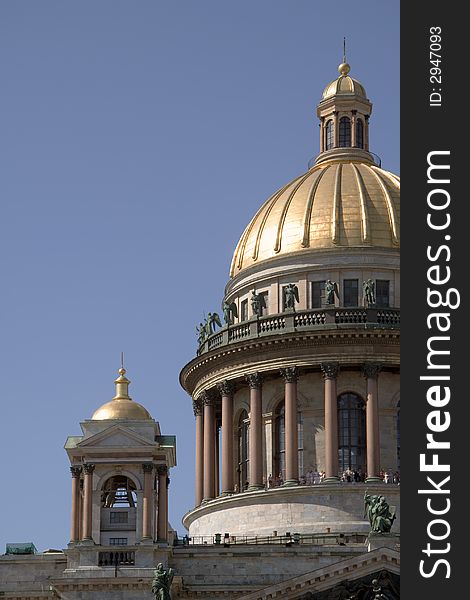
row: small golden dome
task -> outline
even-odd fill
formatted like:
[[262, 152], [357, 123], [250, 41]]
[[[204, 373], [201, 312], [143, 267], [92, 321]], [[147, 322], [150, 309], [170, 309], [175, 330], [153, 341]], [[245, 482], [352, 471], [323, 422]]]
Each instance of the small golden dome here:
[[240, 239], [234, 253], [230, 274], [232, 278], [242, 270], [263, 261], [289, 254], [323, 249], [357, 247], [399, 248], [399, 210], [400, 182], [397, 176], [376, 166], [371, 162], [344, 158], [351, 149], [341, 148], [332, 153], [345, 151], [343, 159], [337, 160], [333, 158], [319, 162], [307, 172], [298, 177], [272, 195], [253, 218]]
[[122, 366], [119, 370], [119, 377], [115, 380], [116, 388], [116, 394], [114, 398], [97, 409], [92, 416], [92, 420], [107, 420], [122, 419], [135, 420], [152, 419], [150, 413], [141, 405], [133, 401], [128, 394], [128, 388], [130, 381], [125, 376], [126, 371]]
[[338, 70], [341, 73], [339, 77], [328, 84], [325, 88], [322, 96], [322, 100], [325, 100], [337, 95], [355, 95], [366, 99], [367, 97], [365, 89], [360, 82], [350, 77], [348, 74], [350, 70], [350, 66], [348, 63], [344, 62], [339, 65]]

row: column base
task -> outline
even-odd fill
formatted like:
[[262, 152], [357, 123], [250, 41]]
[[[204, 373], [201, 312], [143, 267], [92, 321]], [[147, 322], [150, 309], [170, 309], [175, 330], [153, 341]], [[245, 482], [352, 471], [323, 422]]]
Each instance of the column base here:
[[299, 480], [297, 479], [288, 479], [283, 483], [282, 487], [290, 487], [299, 485]]
[[365, 479], [365, 483], [383, 483], [383, 480], [378, 476], [370, 476]]
[[200, 506], [203, 505], [204, 505], [213, 500], [215, 499], [212, 497], [210, 498], [204, 498], [202, 501]]
[[248, 486], [247, 491], [256, 491], [263, 490], [265, 486], [261, 484], [254, 484]]
[[76, 543], [77, 545], [84, 546], [94, 546], [95, 544], [94, 540], [91, 538], [85, 538]]
[[340, 482], [340, 478], [336, 476], [328, 476], [330, 477], [325, 477], [325, 479], [320, 483], [325, 484], [339, 484]]
[[153, 544], [153, 540], [152, 537], [145, 537], [141, 539], [140, 543], [143, 545], [151, 545]]
[[225, 490], [227, 491], [223, 491], [220, 496], [223, 497], [225, 497], [230, 496], [234, 494], [234, 491], [232, 490]]

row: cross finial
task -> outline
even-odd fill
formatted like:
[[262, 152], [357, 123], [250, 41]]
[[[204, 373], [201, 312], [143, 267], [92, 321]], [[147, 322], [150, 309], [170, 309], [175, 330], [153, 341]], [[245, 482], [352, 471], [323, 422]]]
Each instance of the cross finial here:
[[346, 63], [346, 37], [344, 37], [343, 40], [343, 63]]

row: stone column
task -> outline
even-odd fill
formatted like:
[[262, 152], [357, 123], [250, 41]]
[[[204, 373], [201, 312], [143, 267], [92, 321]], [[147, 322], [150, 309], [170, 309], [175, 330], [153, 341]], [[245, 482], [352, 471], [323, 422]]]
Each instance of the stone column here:
[[364, 150], [369, 151], [369, 115], [365, 115], [364, 137]]
[[320, 152], [324, 152], [326, 144], [325, 143], [326, 132], [325, 127], [325, 117], [321, 117], [320, 122]]
[[246, 379], [249, 385], [250, 391], [250, 416], [249, 439], [249, 485], [248, 490], [254, 490], [263, 489], [262, 439], [262, 380], [259, 373], [246, 374]]
[[234, 385], [229, 380], [225, 380], [217, 386], [221, 394], [222, 412], [222, 495], [233, 494], [234, 484], [233, 461], [233, 403]]
[[352, 147], [356, 147], [357, 140], [356, 137], [356, 133], [357, 111], [353, 109], [352, 113], [351, 124], [351, 145]]
[[363, 374], [366, 379], [367, 394], [366, 403], [366, 433], [367, 455], [367, 477], [366, 482], [380, 482], [380, 449], [379, 426], [378, 395], [378, 377], [381, 365], [374, 363], [365, 363], [363, 366]]
[[144, 463], [142, 466], [144, 474], [143, 496], [142, 509], [142, 539], [152, 539], [151, 517], [152, 513], [152, 501], [153, 497], [152, 492], [152, 477], [153, 465], [150, 463]]
[[299, 481], [298, 468], [298, 427], [297, 404], [297, 389], [298, 369], [295, 367], [289, 367], [281, 370], [281, 374], [285, 382], [285, 462], [286, 466], [285, 481], [284, 485], [288, 486], [297, 485]]
[[337, 398], [337, 378], [339, 371], [339, 365], [336, 361], [331, 363], [322, 363], [321, 366], [324, 376], [324, 395], [325, 427], [325, 475], [324, 483], [334, 483], [339, 482], [338, 471], [339, 473], [339, 466], [338, 455], [339, 451], [338, 444], [338, 421]]
[[168, 542], [168, 487], [169, 483], [168, 470], [167, 466], [157, 466], [158, 480], [158, 507], [157, 530], [157, 541], [162, 542]]
[[83, 515], [82, 538], [84, 540], [92, 540], [92, 496], [93, 472], [95, 468], [95, 465], [90, 463], [86, 463], [83, 465], [84, 475], [84, 498]]
[[72, 499], [71, 522], [71, 532], [70, 541], [75, 542], [79, 541], [79, 524], [80, 502], [80, 475], [82, 470], [80, 466], [71, 466], [70, 468], [72, 476]]
[[196, 437], [195, 460], [195, 506], [199, 506], [202, 502], [203, 498], [204, 456], [204, 433], [203, 410], [203, 402], [199, 399], [197, 400], [193, 400], [193, 408], [196, 424]]
[[215, 411], [214, 401], [206, 392], [202, 395], [202, 400], [204, 404], [204, 460], [203, 473], [204, 477], [203, 496], [203, 500], [209, 500], [214, 498], [215, 488], [215, 478], [214, 474], [215, 458], [215, 438], [214, 433]]

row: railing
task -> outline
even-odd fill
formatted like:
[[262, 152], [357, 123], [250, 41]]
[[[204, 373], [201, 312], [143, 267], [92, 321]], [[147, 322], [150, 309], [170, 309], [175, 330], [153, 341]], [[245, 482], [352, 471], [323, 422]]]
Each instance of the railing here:
[[300, 545], [314, 545], [318, 546], [333, 545], [364, 544], [368, 534], [354, 533], [339, 533], [305, 534], [287, 532], [282, 535], [278, 535], [274, 531], [275, 535], [268, 536], [235, 536], [228, 533], [222, 534], [217, 533], [212, 536], [197, 536], [178, 538], [174, 540], [174, 546], [207, 546], [211, 545], [218, 546], [245, 545], [281, 545], [285, 546]]
[[122, 565], [131, 566], [135, 565], [135, 551], [127, 550], [120, 550], [118, 551], [111, 551], [99, 552], [98, 562], [98, 566], [113, 566]]
[[198, 355], [215, 349], [244, 340], [253, 339], [278, 334], [282, 332], [311, 331], [322, 328], [353, 327], [360, 327], [366, 329], [382, 328], [391, 329], [398, 329], [400, 325], [400, 310], [395, 308], [343, 308], [331, 307], [304, 311], [287, 311], [283, 313], [258, 317], [230, 326], [226, 326], [209, 336], [199, 348]]

